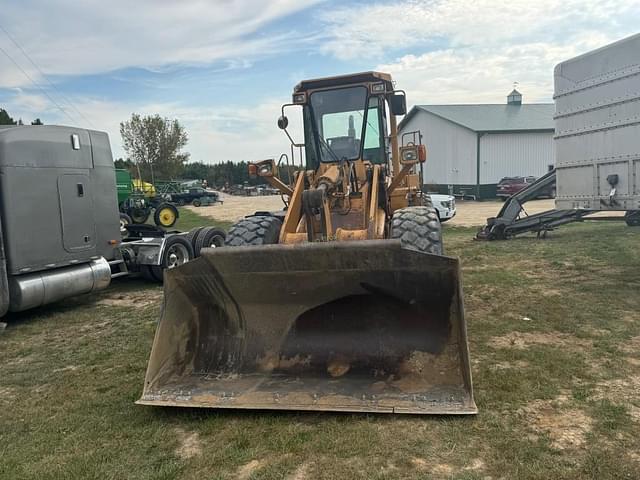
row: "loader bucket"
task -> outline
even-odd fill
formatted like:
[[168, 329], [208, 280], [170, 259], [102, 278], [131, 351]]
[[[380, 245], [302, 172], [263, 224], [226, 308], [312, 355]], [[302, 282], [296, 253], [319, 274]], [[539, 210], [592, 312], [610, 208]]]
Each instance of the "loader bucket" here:
[[476, 414], [473, 396], [458, 260], [404, 249], [397, 240], [332, 242], [206, 249], [200, 258], [167, 272], [164, 283], [165, 301], [153, 344], [140, 404], [151, 405], [224, 408], [385, 412], [432, 414]]

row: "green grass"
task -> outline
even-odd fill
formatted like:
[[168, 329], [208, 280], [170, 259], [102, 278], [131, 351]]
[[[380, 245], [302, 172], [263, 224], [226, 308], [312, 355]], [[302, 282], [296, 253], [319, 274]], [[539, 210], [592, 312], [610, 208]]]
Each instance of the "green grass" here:
[[[635, 390], [640, 374], [640, 351], [625, 347], [640, 338], [640, 230], [609, 223], [566, 226], [542, 241], [529, 236], [498, 244], [472, 241], [476, 229], [445, 227], [447, 254], [461, 257], [475, 393], [480, 413], [474, 417], [435, 417], [312, 413], [282, 413], [153, 408], [133, 405], [139, 397], [159, 309], [160, 288], [132, 279], [118, 282], [108, 291], [7, 318], [10, 325], [0, 337], [0, 478], [13, 479], [164, 479], [291, 478], [336, 479], [456, 478], [580, 479], [640, 478], [640, 394]], [[182, 208], [178, 228], [184, 230], [212, 222]], [[526, 341], [521, 348], [503, 341], [515, 332]], [[104, 300], [122, 297], [120, 305], [104, 305]], [[562, 436], [571, 432], [578, 441], [567, 443]]]
[[220, 221], [199, 215], [186, 208], [179, 208], [179, 217], [173, 228], [182, 231], [187, 231], [193, 228], [203, 226], [212, 226], [220, 228], [226, 231], [231, 227], [232, 223], [225, 221]]

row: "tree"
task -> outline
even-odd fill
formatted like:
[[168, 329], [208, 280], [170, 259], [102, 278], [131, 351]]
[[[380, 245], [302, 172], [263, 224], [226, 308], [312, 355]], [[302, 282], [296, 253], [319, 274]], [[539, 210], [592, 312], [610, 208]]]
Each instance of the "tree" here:
[[114, 165], [116, 169], [125, 169], [129, 171], [132, 175], [136, 173], [136, 170], [135, 165], [133, 161], [129, 159], [124, 160], [123, 158], [119, 158], [115, 160], [114, 161]]
[[31, 125], [44, 125], [40, 118], [36, 118], [35, 120], [31, 122]]
[[144, 179], [152, 180], [156, 177], [174, 178], [182, 171], [184, 163], [188, 160], [189, 154], [181, 151], [186, 145], [188, 141], [188, 136], [184, 128], [176, 119], [172, 120], [155, 115], [151, 116], [142, 116], [134, 113], [129, 121], [120, 123], [120, 131], [123, 141], [123, 146], [130, 160], [137, 164]]
[[8, 113], [7, 111], [1, 108], [0, 109], [0, 125], [16, 125], [17, 123]]

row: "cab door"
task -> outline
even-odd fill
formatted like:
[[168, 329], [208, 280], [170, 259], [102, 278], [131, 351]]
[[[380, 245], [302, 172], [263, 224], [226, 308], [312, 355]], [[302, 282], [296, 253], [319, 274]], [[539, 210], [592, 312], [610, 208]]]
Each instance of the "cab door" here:
[[96, 231], [93, 201], [89, 176], [85, 174], [63, 174], [58, 177], [58, 186], [64, 249], [69, 252], [83, 251], [95, 248]]

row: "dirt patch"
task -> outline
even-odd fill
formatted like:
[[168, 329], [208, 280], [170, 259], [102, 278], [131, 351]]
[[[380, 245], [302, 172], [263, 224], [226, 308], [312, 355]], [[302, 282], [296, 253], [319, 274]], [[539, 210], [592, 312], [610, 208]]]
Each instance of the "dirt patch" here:
[[411, 462], [415, 468], [421, 471], [426, 471], [428, 468], [428, 462], [425, 460], [421, 458], [415, 458], [411, 459]]
[[524, 369], [529, 367], [530, 363], [526, 361], [521, 360], [517, 360], [512, 362], [497, 362], [490, 366], [489, 368], [496, 370], [515, 369]]
[[621, 345], [620, 349], [624, 352], [632, 355], [640, 353], [640, 336], [636, 336], [627, 341], [626, 341]]
[[593, 420], [580, 409], [565, 409], [561, 407], [567, 403], [568, 396], [563, 395], [552, 401], [536, 400], [521, 409], [529, 427], [537, 434], [545, 434], [550, 437], [552, 447], [561, 450], [584, 447], [587, 435], [592, 429]]
[[305, 480], [310, 478], [309, 473], [311, 466], [309, 463], [303, 463], [290, 475], [285, 480]]
[[72, 371], [76, 371], [79, 367], [75, 365], [69, 365], [64, 367], [55, 369], [54, 368], [53, 373], [65, 372]]
[[463, 468], [463, 470], [470, 471], [478, 472], [484, 470], [485, 466], [485, 463], [480, 459], [474, 459], [471, 463], [471, 464]]
[[640, 401], [638, 395], [640, 391], [640, 375], [624, 378], [613, 379], [600, 382], [596, 385], [595, 392], [593, 397], [596, 401], [605, 399], [617, 404], [622, 404], [626, 406], [631, 417], [636, 421], [640, 421]]
[[160, 290], [149, 290], [149, 291], [130, 293], [121, 293], [101, 298], [95, 303], [98, 305], [125, 307], [131, 307], [140, 308], [161, 302], [163, 297], [163, 292]]
[[640, 367], [640, 359], [632, 357], [625, 357], [625, 360], [631, 365], [638, 367]]
[[[481, 226], [485, 224], [488, 217], [495, 217], [503, 206], [503, 202], [497, 200], [495, 201], [485, 201], [481, 202], [471, 201], [456, 201], [456, 208], [457, 212], [454, 218], [446, 222], [446, 225], [471, 226]], [[525, 207], [528, 214], [539, 213], [554, 208], [554, 200], [535, 200], [526, 203]]]
[[197, 214], [220, 221], [226, 221], [234, 223], [245, 216], [250, 215], [258, 211], [278, 211], [284, 209], [284, 204], [279, 195], [249, 197], [228, 195], [221, 192], [220, 197], [224, 203], [210, 206], [195, 207], [191, 206], [184, 207]]
[[593, 344], [590, 340], [578, 338], [572, 335], [560, 333], [530, 332], [526, 333], [520, 332], [511, 332], [505, 335], [491, 338], [488, 343], [491, 347], [498, 349], [504, 348], [525, 349], [537, 345], [548, 345], [556, 347], [571, 348], [579, 348], [588, 347]]
[[431, 469], [432, 473], [438, 476], [439, 477], [448, 477], [452, 475], [454, 471], [453, 467], [451, 465], [445, 464], [437, 464]]
[[179, 445], [175, 452], [176, 452], [177, 456], [184, 460], [199, 456], [202, 452], [201, 444], [198, 432], [187, 432], [180, 428], [176, 429], [176, 434], [178, 439]]
[[12, 388], [8, 387], [0, 387], [0, 402], [9, 403], [16, 399], [17, 397], [16, 391]]
[[[275, 211], [282, 210], [284, 205], [279, 195], [247, 197], [241, 196], [234, 196], [221, 193], [220, 196], [224, 203], [215, 205], [198, 207], [188, 206], [186, 208], [200, 215], [222, 221], [236, 222], [243, 217], [259, 211]], [[469, 226], [484, 226], [487, 217], [495, 217], [502, 207], [502, 202], [496, 201], [477, 202], [473, 201], [456, 201], [457, 212], [454, 218], [447, 221], [444, 225]], [[554, 208], [554, 200], [537, 200], [526, 203], [526, 209], [529, 214], [545, 211]]]
[[236, 473], [236, 480], [248, 480], [254, 472], [260, 469], [264, 466], [265, 462], [261, 460], [252, 460], [238, 469]]

